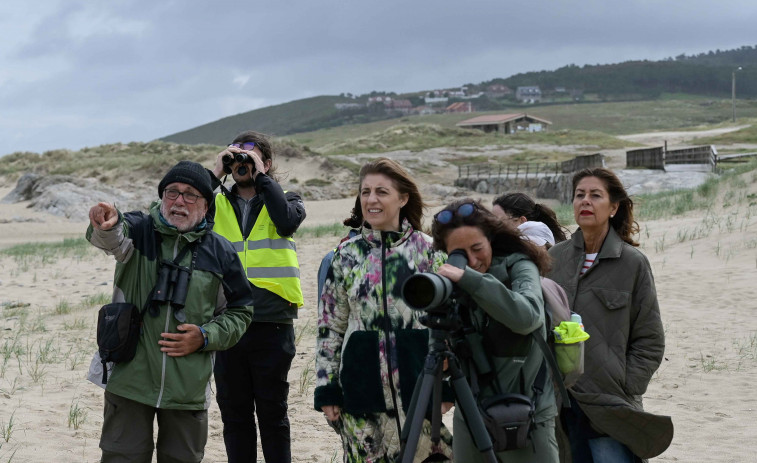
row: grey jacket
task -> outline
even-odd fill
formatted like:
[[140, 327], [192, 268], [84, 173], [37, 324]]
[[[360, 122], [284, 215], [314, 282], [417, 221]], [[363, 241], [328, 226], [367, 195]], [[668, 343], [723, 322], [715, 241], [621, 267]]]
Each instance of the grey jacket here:
[[653, 277], [648, 260], [639, 250], [623, 241], [611, 226], [608, 234], [594, 263], [583, 276], [579, 274], [585, 258], [583, 234], [580, 229], [569, 240], [558, 244], [548, 251], [554, 260], [553, 269], [549, 276], [565, 288], [573, 311], [581, 315], [586, 330], [591, 336], [585, 347], [585, 373], [571, 389], [571, 393], [590, 420], [595, 429], [616, 439], [626, 445], [639, 457], [652, 458], [663, 452], [670, 444], [673, 434], [671, 417], [654, 415], [643, 411], [642, 398], [653, 375], [662, 361], [664, 350], [664, 335]]

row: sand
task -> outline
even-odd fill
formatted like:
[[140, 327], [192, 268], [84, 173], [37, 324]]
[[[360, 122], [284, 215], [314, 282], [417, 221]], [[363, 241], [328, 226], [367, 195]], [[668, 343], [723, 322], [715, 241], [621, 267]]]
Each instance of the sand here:
[[[755, 179], [750, 173], [742, 195], [721, 199], [711, 212], [642, 223], [641, 248], [649, 258], [655, 275], [667, 341], [665, 359], [653, 379], [644, 400], [647, 411], [673, 416], [676, 429], [673, 444], [655, 461], [718, 462], [757, 462], [757, 322], [757, 213]], [[94, 330], [98, 303], [85, 303], [97, 296], [111, 293], [113, 259], [93, 249], [81, 255], [30, 256], [22, 261], [0, 254], [0, 462], [98, 462], [98, 442], [102, 420], [102, 390], [85, 380], [86, 369], [96, 347]], [[296, 323], [298, 352], [289, 376], [293, 458], [295, 462], [341, 462], [340, 444], [337, 435], [326, 425], [322, 414], [313, 410], [313, 375], [316, 315], [316, 272], [322, 256], [338, 242], [337, 236], [298, 239], [305, 304]], [[19, 243], [58, 241], [82, 236], [87, 225], [33, 212], [23, 204], [0, 205], [0, 249]], [[305, 203], [309, 214], [304, 226], [333, 223], [344, 217], [353, 203], [351, 199]], [[205, 462], [226, 462], [222, 436], [222, 424], [215, 402], [210, 409], [210, 430]], [[0, 188], [0, 198], [9, 190]]]

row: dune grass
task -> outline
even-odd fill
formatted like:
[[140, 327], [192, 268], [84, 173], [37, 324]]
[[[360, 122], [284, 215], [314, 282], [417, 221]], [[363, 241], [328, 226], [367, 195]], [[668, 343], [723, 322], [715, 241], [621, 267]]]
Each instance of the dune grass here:
[[315, 238], [327, 236], [345, 236], [349, 229], [340, 222], [342, 221], [331, 224], [312, 226], [304, 226], [299, 228], [295, 234], [295, 238], [315, 237]]
[[24, 272], [29, 270], [33, 264], [49, 264], [55, 262], [58, 258], [70, 257], [81, 259], [90, 252], [94, 252], [92, 246], [87, 242], [85, 238], [66, 238], [62, 241], [50, 242], [28, 243], [20, 244], [0, 250], [0, 257], [11, 257], [18, 266], [18, 270]]

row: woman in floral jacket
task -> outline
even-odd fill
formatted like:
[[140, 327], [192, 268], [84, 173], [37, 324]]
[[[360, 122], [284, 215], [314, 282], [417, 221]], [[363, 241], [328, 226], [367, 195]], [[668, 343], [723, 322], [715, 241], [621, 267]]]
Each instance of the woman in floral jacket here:
[[[336, 251], [320, 300], [316, 359], [317, 379], [315, 394], [315, 408], [324, 412], [327, 418], [341, 433], [344, 451], [344, 462], [394, 462], [399, 460], [401, 431], [416, 381], [423, 368], [423, 363], [428, 350], [428, 331], [418, 320], [420, 313], [409, 308], [400, 297], [401, 284], [411, 275], [420, 272], [434, 272], [444, 261], [445, 255], [433, 250], [431, 238], [420, 231], [424, 205], [417, 187], [407, 173], [394, 161], [382, 157], [361, 167], [359, 192], [351, 218], [344, 221], [347, 226], [362, 226], [360, 234], [340, 244]], [[416, 462], [435, 452], [451, 458], [451, 434], [443, 427], [440, 446], [433, 446], [430, 439], [431, 424], [425, 420], [417, 449]]]

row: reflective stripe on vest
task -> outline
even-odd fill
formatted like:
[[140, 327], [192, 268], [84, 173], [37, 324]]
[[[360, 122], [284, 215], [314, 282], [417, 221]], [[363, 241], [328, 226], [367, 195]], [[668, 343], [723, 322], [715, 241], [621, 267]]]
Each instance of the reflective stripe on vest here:
[[249, 279], [255, 286], [268, 290], [295, 304], [299, 307], [303, 305], [303, 298], [300, 283], [300, 274], [294, 239], [282, 237], [278, 234], [265, 206], [261, 210], [246, 241], [244, 240], [232, 206], [227, 198], [221, 194], [217, 194], [215, 198], [215, 224], [213, 230], [230, 241], [237, 252]]

